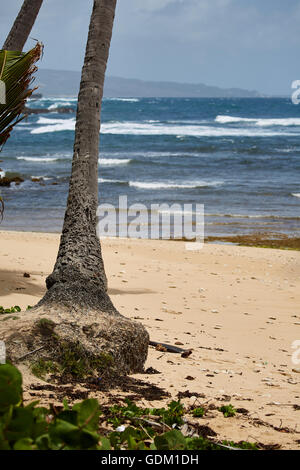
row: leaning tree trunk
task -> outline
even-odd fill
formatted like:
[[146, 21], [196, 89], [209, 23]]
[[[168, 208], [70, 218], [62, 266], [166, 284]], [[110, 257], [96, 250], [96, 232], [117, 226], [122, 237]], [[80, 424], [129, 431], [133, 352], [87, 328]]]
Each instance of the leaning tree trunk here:
[[44, 0], [24, 0], [24, 2], [19, 13], [7, 38], [3, 46], [2, 50], [18, 51], [22, 51], [31, 31], [42, 4]]
[[46, 280], [47, 291], [43, 299], [26, 316], [31, 319], [31, 326], [26, 322], [22, 325], [18, 321], [18, 328], [9, 336], [10, 340], [7, 348], [11, 359], [23, 356], [35, 350], [39, 351], [27, 357], [63, 361], [66, 348], [76, 354], [81, 350], [77, 360], [85, 359], [87, 364], [101, 362], [102, 353], [110, 355], [120, 372], [136, 372], [142, 370], [147, 356], [149, 340], [148, 334], [143, 326], [120, 315], [113, 305], [107, 293], [107, 282], [102, 257], [100, 243], [96, 233], [96, 215], [98, 200], [98, 171], [100, 118], [105, 74], [109, 51], [117, 0], [94, 0], [84, 64], [79, 92], [72, 169], [67, 206], [57, 260], [52, 273]]

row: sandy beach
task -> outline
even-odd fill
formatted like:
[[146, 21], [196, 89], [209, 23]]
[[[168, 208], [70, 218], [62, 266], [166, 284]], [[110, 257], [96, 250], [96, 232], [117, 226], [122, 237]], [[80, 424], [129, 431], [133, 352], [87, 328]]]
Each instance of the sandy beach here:
[[[104, 260], [109, 284], [109, 292], [115, 305], [123, 315], [141, 322], [147, 327], [151, 340], [193, 350], [187, 359], [178, 354], [160, 351], [150, 346], [146, 367], [161, 372], [156, 374], [137, 374], [132, 378], [148, 385], [157, 387], [157, 396], [145, 393], [139, 398], [144, 405], [162, 405], [181, 394], [183, 403], [187, 405], [208, 403], [211, 409], [208, 415], [200, 419], [202, 425], [210, 426], [220, 439], [257, 441], [266, 444], [279, 444], [285, 449], [297, 448], [300, 441], [300, 366], [292, 362], [292, 343], [300, 338], [300, 252], [293, 251], [208, 244], [199, 252], [186, 251], [184, 242], [134, 240], [130, 239], [104, 239], [102, 243]], [[45, 291], [45, 278], [52, 270], [58, 249], [59, 235], [53, 234], [17, 232], [0, 232], [1, 271], [0, 276], [0, 302], [3, 307], [18, 305], [24, 310], [29, 305], [35, 305]], [[29, 401], [40, 398], [42, 402], [51, 401], [51, 396], [44, 391], [39, 393], [34, 387], [43, 382], [24, 371], [25, 399]], [[232, 418], [225, 418], [216, 408], [229, 402], [242, 411]], [[109, 394], [92, 390], [88, 396], [96, 396], [100, 401], [107, 402], [112, 395], [125, 396], [127, 391], [117, 389]], [[23, 277], [26, 272], [31, 277]]]

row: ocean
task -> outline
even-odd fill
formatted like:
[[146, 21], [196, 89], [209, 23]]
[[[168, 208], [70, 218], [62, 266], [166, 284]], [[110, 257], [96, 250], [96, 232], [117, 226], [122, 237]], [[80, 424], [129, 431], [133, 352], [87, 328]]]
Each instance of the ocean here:
[[[99, 156], [99, 202], [117, 205], [120, 194], [128, 196], [128, 204], [143, 203], [148, 207], [152, 204], [205, 204], [205, 236], [223, 236], [264, 232], [273, 232], [296, 236], [300, 234], [300, 107], [293, 104], [290, 99], [279, 98], [235, 99], [156, 99], [117, 99], [104, 99], [102, 111], [102, 123]], [[61, 114], [56, 111], [59, 106], [76, 106], [76, 98], [57, 98], [53, 97], [29, 102], [29, 107], [52, 110], [50, 114], [31, 115], [16, 127], [0, 155], [1, 174], [12, 172], [17, 173], [25, 179], [24, 183], [0, 190], [5, 203], [5, 213], [0, 229], [51, 232], [61, 231], [66, 203], [74, 138], [75, 114]], [[32, 177], [44, 179], [40, 182], [31, 182]]]

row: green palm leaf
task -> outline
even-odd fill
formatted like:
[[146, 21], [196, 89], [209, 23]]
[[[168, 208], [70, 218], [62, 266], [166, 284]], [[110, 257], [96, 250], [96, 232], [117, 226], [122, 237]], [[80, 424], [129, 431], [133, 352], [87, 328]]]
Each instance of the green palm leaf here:
[[6, 93], [6, 104], [0, 104], [0, 149], [9, 137], [13, 127], [25, 117], [22, 113], [27, 100], [36, 88], [29, 89], [34, 79], [34, 74], [38, 68], [34, 65], [39, 59], [42, 53], [42, 45], [38, 42], [35, 47], [27, 53], [12, 51], [0, 51], [0, 80], [5, 83]]

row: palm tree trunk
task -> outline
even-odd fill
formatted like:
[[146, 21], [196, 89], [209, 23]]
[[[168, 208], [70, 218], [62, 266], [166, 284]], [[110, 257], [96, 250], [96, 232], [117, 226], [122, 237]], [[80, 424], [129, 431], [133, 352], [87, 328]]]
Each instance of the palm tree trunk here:
[[24, 2], [19, 13], [7, 38], [3, 46], [3, 50], [18, 51], [22, 51], [31, 31], [42, 4], [44, 0], [24, 0]]
[[[107, 292], [107, 283], [99, 240], [96, 233], [96, 214], [98, 202], [98, 167], [101, 106], [106, 68], [109, 52], [117, 0], [95, 0], [91, 19], [78, 100], [73, 160], [67, 205], [59, 250], [53, 272], [46, 280], [47, 290], [46, 294], [33, 310], [37, 317], [50, 313], [53, 321], [57, 324], [55, 332], [73, 347], [75, 339], [84, 349], [86, 356], [93, 357], [101, 351], [111, 354], [116, 361], [119, 371], [127, 372], [142, 371], [148, 353], [149, 335], [143, 326], [124, 317], [116, 310]], [[26, 343], [34, 350], [34, 344], [41, 344], [36, 328]], [[52, 349], [47, 347], [43, 352], [48, 354], [48, 358], [55, 354]]]
[[[101, 107], [106, 67], [108, 58], [116, 5], [116, 0], [94, 0], [94, 6], [91, 19], [78, 100], [73, 160], [68, 199], [59, 251], [53, 273], [47, 279], [46, 283], [49, 290], [47, 297], [47, 303], [54, 295], [55, 303], [63, 290], [64, 301], [67, 294], [74, 309], [88, 306], [92, 309], [104, 308], [114, 312], [113, 308], [106, 293], [107, 287], [107, 281], [104, 268], [99, 240], [96, 233], [96, 214], [98, 202], [98, 168], [100, 121]], [[87, 294], [83, 300], [82, 286]]]

